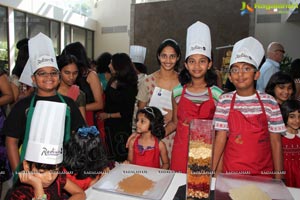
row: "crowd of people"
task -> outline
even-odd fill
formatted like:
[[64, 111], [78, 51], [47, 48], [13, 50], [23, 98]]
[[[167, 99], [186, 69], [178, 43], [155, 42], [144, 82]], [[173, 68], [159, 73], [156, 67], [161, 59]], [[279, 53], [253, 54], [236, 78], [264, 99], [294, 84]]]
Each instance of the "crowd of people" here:
[[[213, 67], [211, 36], [209, 26], [199, 21], [187, 28], [186, 51], [183, 64], [180, 62], [182, 55], [178, 42], [169, 38], [161, 42], [158, 46], [156, 57], [159, 67], [157, 71], [147, 75], [147, 68], [145, 64], [146, 48], [136, 45], [130, 46], [130, 54], [104, 52], [95, 62], [94, 68], [88, 58], [84, 46], [78, 41], [66, 46], [60, 55], [56, 56], [50, 38], [41, 33], [32, 38], [21, 40], [17, 45], [19, 52], [15, 67], [11, 76], [4, 71], [0, 70], [0, 158], [1, 164], [0, 185], [13, 177], [14, 183], [6, 195], [7, 199], [21, 198], [26, 199], [85, 199], [84, 191], [96, 182], [118, 162], [172, 170], [183, 173], [187, 173], [189, 134], [189, 125], [192, 119], [212, 120], [216, 133], [213, 149], [211, 170], [215, 172], [215, 177], [220, 173], [241, 173], [278, 179], [282, 179], [287, 186], [300, 188], [300, 131], [300, 89], [300, 59], [296, 59], [291, 66], [291, 74], [280, 70], [280, 65], [285, 53], [284, 46], [278, 42], [272, 42], [267, 48], [265, 62], [265, 52], [261, 43], [253, 37], [244, 38], [236, 42], [233, 47], [229, 66], [228, 79], [234, 86], [235, 90], [224, 92], [220, 86], [220, 80]], [[44, 151], [42, 147], [52, 149], [54, 153], [43, 157], [37, 152]], [[93, 174], [86, 171], [96, 171], [102, 173]]]

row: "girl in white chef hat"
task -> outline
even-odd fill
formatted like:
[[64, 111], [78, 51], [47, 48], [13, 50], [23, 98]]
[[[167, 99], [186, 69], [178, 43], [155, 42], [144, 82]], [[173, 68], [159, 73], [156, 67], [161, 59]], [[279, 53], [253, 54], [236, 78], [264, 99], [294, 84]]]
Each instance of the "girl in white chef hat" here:
[[218, 98], [223, 91], [214, 85], [214, 81], [210, 77], [210, 71], [212, 66], [211, 51], [211, 39], [209, 27], [204, 23], [197, 21], [188, 28], [187, 33], [185, 67], [178, 77], [181, 84], [173, 89], [173, 118], [166, 128], [166, 134], [170, 133], [176, 129], [176, 134], [174, 140], [174, 145], [173, 145], [170, 169], [186, 173], [187, 167], [189, 124], [192, 119], [213, 119], [215, 109]]

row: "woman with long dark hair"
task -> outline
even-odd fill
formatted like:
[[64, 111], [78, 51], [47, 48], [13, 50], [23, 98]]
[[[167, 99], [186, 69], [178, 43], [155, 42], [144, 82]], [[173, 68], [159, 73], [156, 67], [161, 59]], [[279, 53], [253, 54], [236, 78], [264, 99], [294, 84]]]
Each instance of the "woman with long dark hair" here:
[[112, 56], [111, 62], [109, 66], [112, 74], [111, 78], [107, 85], [105, 92], [105, 103], [104, 112], [99, 114], [99, 119], [104, 120], [107, 143], [109, 147], [111, 156], [117, 161], [123, 161], [127, 159], [128, 152], [125, 146], [126, 142], [128, 138], [131, 133], [132, 127], [132, 119], [134, 106], [135, 102], [135, 98], [138, 90], [137, 87], [137, 76], [130, 58], [127, 54], [123, 53], [117, 53]]

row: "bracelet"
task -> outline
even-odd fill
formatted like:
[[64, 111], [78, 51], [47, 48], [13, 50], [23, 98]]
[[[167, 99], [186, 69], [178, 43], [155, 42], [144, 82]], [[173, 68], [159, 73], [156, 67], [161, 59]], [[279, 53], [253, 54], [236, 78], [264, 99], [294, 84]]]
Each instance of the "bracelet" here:
[[110, 117], [111, 119], [111, 113], [107, 113], [109, 119]]
[[37, 197], [32, 198], [32, 200], [47, 200], [47, 195], [45, 194], [42, 195]]

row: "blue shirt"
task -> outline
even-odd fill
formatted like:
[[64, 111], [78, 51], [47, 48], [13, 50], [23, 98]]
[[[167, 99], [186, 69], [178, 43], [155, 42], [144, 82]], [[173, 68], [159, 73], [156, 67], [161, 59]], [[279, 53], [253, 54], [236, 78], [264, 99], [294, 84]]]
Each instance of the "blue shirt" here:
[[265, 92], [265, 88], [269, 80], [272, 75], [280, 70], [279, 67], [280, 66], [278, 62], [275, 61], [268, 58], [264, 63], [261, 68], [260, 71], [260, 76], [257, 82], [257, 84], [256, 89], [262, 92]]

